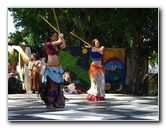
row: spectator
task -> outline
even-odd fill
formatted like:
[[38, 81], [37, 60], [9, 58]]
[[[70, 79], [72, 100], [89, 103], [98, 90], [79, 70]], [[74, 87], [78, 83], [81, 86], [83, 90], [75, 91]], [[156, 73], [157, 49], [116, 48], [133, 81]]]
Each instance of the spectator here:
[[13, 94], [20, 93], [22, 89], [22, 86], [21, 85], [22, 81], [18, 79], [18, 72], [16, 72], [13, 68], [12, 70], [12, 65], [9, 61], [8, 64], [8, 94]]
[[42, 67], [41, 62], [41, 61], [38, 55], [34, 53], [32, 53], [31, 57], [31, 61], [29, 63], [28, 67], [30, 71], [29, 74], [30, 80], [30, 84], [32, 93], [35, 93], [35, 91], [39, 91], [39, 89], [41, 86], [40, 71]]

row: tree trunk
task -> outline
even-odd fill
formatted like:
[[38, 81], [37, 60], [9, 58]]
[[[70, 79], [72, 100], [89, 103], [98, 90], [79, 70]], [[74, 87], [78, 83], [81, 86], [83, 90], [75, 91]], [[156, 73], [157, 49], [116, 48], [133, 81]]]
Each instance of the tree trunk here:
[[141, 51], [140, 47], [141, 49], [140, 45], [142, 43], [140, 43], [141, 41], [140, 34], [137, 29], [137, 32], [135, 28], [135, 31], [133, 33], [133, 46], [131, 51], [130, 66], [129, 78], [128, 93], [133, 94], [137, 94], [139, 89], [139, 79], [140, 69], [139, 69], [141, 61], [140, 63], [140, 49]]

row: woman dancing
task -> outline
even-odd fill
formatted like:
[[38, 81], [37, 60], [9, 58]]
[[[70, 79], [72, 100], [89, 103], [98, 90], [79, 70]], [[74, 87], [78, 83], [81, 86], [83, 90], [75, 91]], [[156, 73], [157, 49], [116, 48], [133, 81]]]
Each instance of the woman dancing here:
[[63, 79], [63, 70], [58, 59], [58, 57], [60, 50], [65, 48], [66, 46], [65, 39], [64, 41], [64, 36], [62, 33], [58, 35], [58, 33], [54, 31], [50, 32], [49, 31], [48, 36], [45, 44], [46, 60], [46, 68], [42, 78], [42, 87], [40, 91], [40, 96], [46, 105], [47, 108], [55, 108], [64, 107], [65, 105], [65, 98], [63, 94], [63, 85], [62, 87]]
[[91, 45], [93, 46], [90, 49], [90, 54], [92, 58], [92, 62], [90, 66], [89, 75], [91, 83], [91, 87], [90, 88], [87, 92], [88, 93], [87, 98], [87, 100], [94, 101], [98, 101], [105, 100], [105, 87], [104, 89], [105, 83], [105, 71], [103, 66], [102, 65], [102, 57], [104, 49], [104, 47], [103, 45], [100, 49], [99, 46], [100, 45], [98, 40], [97, 39], [93, 39]]

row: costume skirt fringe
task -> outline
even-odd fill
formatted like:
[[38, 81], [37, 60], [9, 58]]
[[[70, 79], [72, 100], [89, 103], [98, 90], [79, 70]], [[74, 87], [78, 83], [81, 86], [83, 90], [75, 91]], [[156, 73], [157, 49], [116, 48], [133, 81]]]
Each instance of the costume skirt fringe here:
[[88, 99], [86, 100], [97, 101], [105, 100], [105, 87], [104, 89], [105, 83], [105, 72], [104, 67], [96, 66], [98, 65], [91, 64], [90, 68], [89, 75], [91, 82], [91, 86], [89, 90], [87, 92], [88, 94], [86, 98]]
[[63, 108], [65, 105], [65, 98], [63, 92], [63, 76], [62, 78], [63, 74], [63, 69], [60, 67], [47, 67], [42, 78], [42, 86], [40, 92], [40, 96], [43, 101], [44, 101], [47, 106], [52, 106], [56, 108]]

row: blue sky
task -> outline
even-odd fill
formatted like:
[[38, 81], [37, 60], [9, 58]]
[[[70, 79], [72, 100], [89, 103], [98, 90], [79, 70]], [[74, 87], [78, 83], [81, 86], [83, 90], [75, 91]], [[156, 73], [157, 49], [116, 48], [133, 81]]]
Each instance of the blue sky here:
[[8, 34], [11, 32], [15, 32], [16, 29], [15, 28], [13, 22], [13, 17], [9, 15], [11, 14], [8, 10]]

